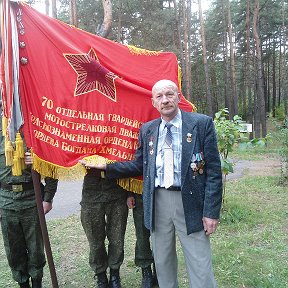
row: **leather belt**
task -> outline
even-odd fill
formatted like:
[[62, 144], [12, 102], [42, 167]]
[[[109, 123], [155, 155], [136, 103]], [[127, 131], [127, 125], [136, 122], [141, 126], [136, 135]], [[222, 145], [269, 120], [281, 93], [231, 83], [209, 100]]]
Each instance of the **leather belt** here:
[[34, 188], [33, 183], [34, 182], [26, 182], [28, 183], [16, 184], [12, 184], [0, 183], [0, 187], [3, 189], [8, 190], [14, 192], [21, 192], [26, 190], [30, 190]]
[[173, 186], [168, 187], [166, 190], [173, 191], [181, 191], [181, 187]]
[[154, 189], [161, 189], [159, 188], [164, 189], [171, 191], [181, 191], [181, 187], [177, 186], [171, 186], [167, 188], [167, 189], [163, 187], [158, 186]]

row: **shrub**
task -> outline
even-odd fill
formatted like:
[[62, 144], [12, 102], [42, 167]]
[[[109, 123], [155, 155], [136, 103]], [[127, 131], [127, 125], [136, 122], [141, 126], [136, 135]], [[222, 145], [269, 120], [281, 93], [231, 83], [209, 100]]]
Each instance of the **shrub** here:
[[288, 183], [288, 116], [286, 116], [286, 118], [280, 123], [282, 124], [276, 123], [276, 127], [278, 131], [278, 132], [275, 136], [280, 143], [282, 144], [280, 149], [279, 150], [279, 154], [281, 158], [282, 167], [281, 172], [281, 178], [280, 182], [284, 185]]
[[244, 122], [240, 116], [235, 115], [232, 120], [228, 119], [229, 114], [229, 110], [226, 108], [219, 110], [215, 115], [214, 122], [217, 135], [218, 148], [219, 150], [221, 161], [221, 166], [224, 180], [223, 191], [223, 203], [225, 202], [225, 198], [226, 180], [228, 174], [233, 172], [233, 164], [228, 158], [229, 153], [232, 152], [236, 144], [243, 149], [258, 147], [266, 147], [267, 142], [270, 138], [269, 134], [264, 138], [255, 138], [249, 141], [249, 134], [240, 132]]

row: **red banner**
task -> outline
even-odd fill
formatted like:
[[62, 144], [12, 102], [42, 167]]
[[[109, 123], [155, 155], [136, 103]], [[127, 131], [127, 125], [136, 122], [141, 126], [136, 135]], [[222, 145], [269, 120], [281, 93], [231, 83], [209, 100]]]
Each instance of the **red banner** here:
[[[39, 159], [59, 167], [71, 167], [77, 164], [78, 160], [90, 155], [99, 155], [111, 160], [121, 161], [132, 159], [137, 143], [139, 128], [143, 122], [159, 117], [159, 112], [151, 105], [151, 89], [155, 82], [161, 79], [170, 79], [178, 84], [178, 64], [176, 56], [172, 53], [150, 51], [130, 46], [122, 45], [86, 32], [44, 15], [24, 3], [13, 4], [13, 12], [17, 20], [20, 72], [19, 79], [21, 104], [24, 118], [23, 130], [27, 146], [32, 148]], [[180, 107], [190, 112], [194, 107], [182, 96]]]

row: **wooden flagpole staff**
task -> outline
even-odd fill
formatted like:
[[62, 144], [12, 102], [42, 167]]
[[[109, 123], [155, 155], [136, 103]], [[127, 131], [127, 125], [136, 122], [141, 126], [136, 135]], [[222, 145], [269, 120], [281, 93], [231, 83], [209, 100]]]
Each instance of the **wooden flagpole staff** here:
[[48, 232], [44, 211], [42, 203], [41, 191], [40, 180], [40, 174], [33, 169], [31, 171], [35, 194], [35, 196], [37, 207], [38, 213], [41, 229], [47, 260], [50, 272], [51, 279], [53, 288], [58, 288], [58, 282], [54, 263], [53, 258], [50, 242]]

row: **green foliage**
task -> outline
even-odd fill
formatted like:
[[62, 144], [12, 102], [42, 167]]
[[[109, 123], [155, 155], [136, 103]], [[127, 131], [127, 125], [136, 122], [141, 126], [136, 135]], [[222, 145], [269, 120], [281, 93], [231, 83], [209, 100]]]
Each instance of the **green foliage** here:
[[278, 133], [275, 133], [275, 139], [281, 143], [281, 147], [278, 151], [280, 155], [282, 164], [281, 179], [281, 181], [284, 185], [288, 183], [288, 117], [287, 115], [283, 122], [279, 123], [275, 122], [277, 130]]
[[252, 148], [266, 148], [267, 144], [271, 139], [271, 135], [269, 134], [264, 138], [253, 138], [251, 141], [249, 138], [249, 133], [241, 133], [241, 124], [244, 122], [240, 116], [235, 115], [232, 120], [228, 120], [229, 113], [228, 109], [224, 108], [215, 114], [214, 122], [217, 134], [218, 148], [220, 153], [222, 164], [222, 170], [224, 175], [230, 174], [228, 173], [233, 171], [233, 166], [228, 157], [229, 153], [232, 152], [236, 145], [236, 143], [240, 150], [244, 150]]
[[284, 121], [285, 119], [285, 109], [284, 104], [280, 104], [282, 105], [275, 107], [275, 118], [279, 121]]
[[226, 182], [226, 177], [229, 173], [233, 173], [233, 164], [228, 158], [228, 154], [233, 151], [234, 144], [236, 143], [240, 137], [240, 124], [242, 121], [240, 116], [235, 115], [232, 120], [227, 119], [229, 115], [229, 112], [227, 108], [224, 108], [216, 113], [214, 120], [215, 128], [217, 133], [217, 137], [218, 147], [221, 159], [221, 164], [222, 172], [224, 175], [223, 204], [225, 202]]
[[266, 147], [267, 143], [271, 138], [270, 133], [264, 138], [255, 138], [250, 141], [247, 133], [241, 133], [241, 124], [244, 122], [240, 116], [235, 115], [232, 120], [228, 120], [229, 114], [228, 108], [224, 108], [219, 111], [215, 115], [214, 121], [217, 137], [218, 147], [221, 159], [221, 164], [222, 172], [224, 176], [224, 184], [223, 203], [225, 202], [226, 178], [229, 173], [233, 173], [233, 163], [229, 160], [228, 156], [230, 152], [232, 152], [236, 144], [243, 150], [244, 149], [260, 147], [262, 148]]
[[233, 167], [233, 163], [228, 160], [229, 159], [221, 159], [221, 163], [222, 173], [225, 175], [229, 175], [227, 174], [232, 173], [234, 172]]
[[244, 136], [240, 135], [240, 140], [238, 144], [238, 148], [241, 150], [253, 149], [260, 148], [266, 148], [267, 146], [267, 144], [272, 138], [271, 134], [268, 133], [265, 138], [254, 138], [251, 140], [246, 136]]
[[214, 122], [217, 134], [218, 148], [221, 156], [222, 168], [224, 175], [226, 175], [230, 172], [233, 172], [232, 165], [228, 159], [228, 154], [233, 151], [233, 147], [240, 139], [240, 128], [241, 128], [240, 124], [243, 122], [240, 116], [235, 115], [232, 120], [227, 119], [229, 115], [229, 112], [227, 108], [219, 110], [215, 115]]

